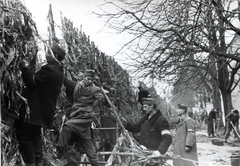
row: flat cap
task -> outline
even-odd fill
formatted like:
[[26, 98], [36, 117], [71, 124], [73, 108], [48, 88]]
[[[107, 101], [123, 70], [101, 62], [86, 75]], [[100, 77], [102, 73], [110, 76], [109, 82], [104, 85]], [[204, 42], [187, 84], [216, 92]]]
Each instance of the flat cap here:
[[178, 109], [179, 109], [177, 113], [179, 114], [177, 115], [180, 115], [186, 113], [187, 113], [188, 108], [187, 107], [187, 106], [179, 104], [178, 105]]
[[83, 76], [85, 77], [89, 77], [94, 78], [95, 76], [95, 71], [93, 70], [88, 69], [86, 70], [85, 71]]
[[143, 105], [146, 104], [156, 104], [156, 102], [154, 98], [144, 98], [142, 99]]

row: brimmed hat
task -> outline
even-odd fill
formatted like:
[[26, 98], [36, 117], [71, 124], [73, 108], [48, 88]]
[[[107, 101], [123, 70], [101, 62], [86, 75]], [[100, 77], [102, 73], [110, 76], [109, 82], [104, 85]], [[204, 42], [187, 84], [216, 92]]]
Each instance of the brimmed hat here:
[[156, 102], [154, 98], [143, 98], [142, 101], [143, 105], [146, 104], [156, 104]]
[[187, 107], [187, 106], [179, 104], [178, 105], [178, 109], [179, 109], [177, 113], [179, 115], [183, 115], [181, 114], [187, 113], [188, 108]]
[[85, 77], [89, 77], [94, 78], [95, 76], [95, 71], [93, 70], [88, 70], [90, 69], [86, 70], [85, 71], [83, 76]]
[[64, 49], [61, 47], [57, 45], [53, 45], [52, 44], [51, 49], [54, 53], [56, 58], [58, 59], [56, 60], [62, 61], [65, 57], [66, 53]]

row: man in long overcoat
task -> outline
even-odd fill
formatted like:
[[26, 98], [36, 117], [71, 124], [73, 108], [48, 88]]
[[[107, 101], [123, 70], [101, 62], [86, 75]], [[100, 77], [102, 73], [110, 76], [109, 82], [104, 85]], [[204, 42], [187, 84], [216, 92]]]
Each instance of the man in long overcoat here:
[[69, 90], [68, 94], [72, 94], [73, 104], [71, 109], [71, 113], [69, 119], [65, 123], [62, 130], [58, 143], [58, 150], [59, 152], [63, 151], [65, 146], [69, 144], [71, 145], [75, 143], [83, 148], [87, 155], [92, 166], [97, 166], [98, 164], [96, 149], [94, 144], [91, 138], [91, 123], [93, 120], [95, 108], [104, 100], [104, 96], [100, 88], [93, 84], [94, 74], [94, 70], [85, 70], [84, 77], [82, 81], [76, 82], [69, 80], [65, 78], [64, 81], [64, 85], [66, 86], [66, 90]]
[[24, 63], [22, 63], [22, 75], [25, 86], [23, 89], [23, 95], [27, 100], [28, 105], [23, 104], [19, 112], [19, 120], [16, 120], [16, 129], [17, 135], [20, 145], [20, 151], [23, 157], [26, 166], [42, 166], [43, 164], [42, 140], [41, 133], [41, 128], [51, 128], [52, 126], [56, 109], [57, 100], [60, 93], [63, 82], [63, 67], [60, 63], [65, 57], [65, 50], [57, 45], [53, 45], [51, 48], [53, 55], [49, 52], [46, 57], [47, 61], [47, 64], [41, 67], [40, 71], [36, 72], [30, 68]]
[[178, 104], [179, 111], [178, 109], [178, 114], [180, 118], [177, 124], [176, 131], [174, 149], [174, 154], [173, 165], [176, 166], [193, 166], [198, 165], [198, 158], [196, 141], [195, 124], [192, 118], [189, 117], [187, 113], [187, 106], [179, 105]]

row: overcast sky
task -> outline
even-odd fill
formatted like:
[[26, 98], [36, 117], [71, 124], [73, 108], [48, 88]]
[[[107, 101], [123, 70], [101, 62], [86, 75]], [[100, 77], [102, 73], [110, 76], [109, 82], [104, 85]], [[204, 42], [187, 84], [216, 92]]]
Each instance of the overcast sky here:
[[[99, 6], [103, 4], [105, 0], [23, 0], [23, 1], [32, 14], [33, 18], [36, 22], [38, 31], [41, 36], [45, 39], [47, 39], [47, 33], [48, 35], [47, 28], [48, 24], [47, 23], [47, 17], [49, 9], [49, 5], [52, 4], [52, 7], [54, 20], [57, 25], [61, 26], [61, 16], [60, 12], [62, 12], [62, 16], [70, 19], [73, 23], [74, 27], [79, 29], [82, 24], [82, 29], [85, 34], [89, 36], [91, 41], [95, 42], [95, 44], [100, 50], [108, 55], [112, 56], [117, 52], [120, 47], [119, 44], [123, 42], [124, 36], [117, 35], [114, 33], [109, 33], [114, 31], [105, 29], [103, 32], [102, 30], [104, 26], [104, 21], [98, 18], [92, 12], [100, 12]], [[57, 32], [57, 38], [61, 35], [59, 29]], [[113, 9], [107, 9], [110, 10], [115, 10]]]

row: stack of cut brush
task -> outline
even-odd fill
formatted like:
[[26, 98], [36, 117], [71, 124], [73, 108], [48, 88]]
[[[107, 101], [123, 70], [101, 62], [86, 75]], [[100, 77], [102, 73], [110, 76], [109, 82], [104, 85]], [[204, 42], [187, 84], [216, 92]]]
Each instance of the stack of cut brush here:
[[[1, 165], [13, 163], [21, 158], [18, 152], [18, 144], [14, 129], [14, 121], [18, 116], [18, 111], [21, 103], [26, 102], [22, 96], [21, 97], [23, 84], [21, 76], [20, 63], [24, 60], [28, 61], [32, 69], [36, 71], [38, 70], [42, 63], [45, 52], [41, 44], [48, 45], [38, 34], [35, 23], [32, 19], [31, 14], [20, 0], [4, 0], [0, 2], [0, 23], [1, 27], [0, 32], [1, 39], [0, 50], [0, 65], [1, 85], [0, 89], [1, 101], [1, 142], [2, 156]], [[98, 49], [85, 33], [74, 28], [72, 22], [63, 17], [62, 21], [63, 39], [59, 39], [60, 44], [66, 48], [68, 54], [64, 63], [66, 76], [74, 81], [78, 75], [86, 69], [93, 69], [98, 73], [99, 81], [95, 83], [98, 84], [110, 92], [107, 94], [116, 107], [119, 115], [127, 117], [134, 117], [139, 116], [140, 111], [137, 108], [136, 96], [131, 86], [130, 77], [126, 70], [123, 69], [113, 58], [106, 55]], [[43, 132], [45, 152], [50, 155], [54, 155], [54, 151], [57, 137], [59, 133], [53, 132], [51, 130], [47, 130]], [[58, 109], [56, 113], [61, 109], [65, 109], [69, 103], [63, 87], [58, 103]], [[61, 119], [56, 116], [55, 125], [61, 125]], [[48, 159], [52, 157], [47, 156]]]

